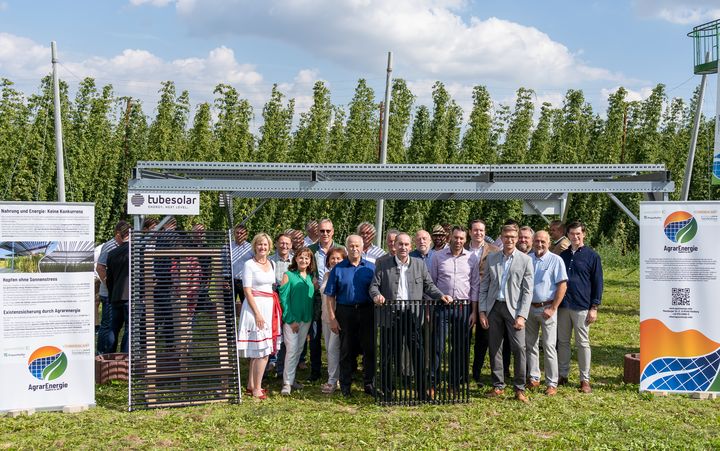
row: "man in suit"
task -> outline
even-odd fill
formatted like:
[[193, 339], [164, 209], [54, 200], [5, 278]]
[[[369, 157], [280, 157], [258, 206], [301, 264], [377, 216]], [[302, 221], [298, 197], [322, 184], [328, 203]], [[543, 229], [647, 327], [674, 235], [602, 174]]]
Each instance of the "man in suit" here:
[[[447, 303], [452, 302], [452, 298], [444, 294], [435, 286], [423, 261], [409, 256], [411, 249], [411, 238], [407, 233], [401, 232], [395, 236], [394, 247], [395, 255], [391, 257], [386, 256], [377, 260], [377, 265], [373, 280], [370, 285], [369, 292], [376, 305], [387, 303], [381, 331], [381, 348], [388, 353], [382, 361], [383, 370], [382, 390], [387, 400], [391, 397], [394, 386], [393, 362], [396, 369], [401, 367], [400, 361], [403, 341], [408, 345], [416, 379], [417, 393], [422, 397], [425, 393], [425, 371], [420, 370], [424, 362], [424, 351], [421, 330], [421, 316], [423, 312], [419, 304], [411, 304], [406, 301], [419, 301], [426, 295], [433, 299], [440, 299]], [[398, 337], [396, 330], [403, 336]]]
[[479, 319], [481, 327], [489, 330], [489, 345], [493, 387], [487, 396], [496, 397], [502, 395], [505, 385], [504, 381], [502, 351], [503, 331], [507, 330], [511, 343], [511, 347], [514, 358], [514, 380], [515, 398], [525, 403], [529, 402], [525, 394], [526, 364], [525, 341], [525, 321], [528, 316], [532, 300], [534, 277], [532, 259], [515, 248], [518, 237], [518, 228], [514, 225], [507, 225], [502, 228], [501, 238], [503, 245], [502, 251], [489, 255], [485, 263], [478, 298]]

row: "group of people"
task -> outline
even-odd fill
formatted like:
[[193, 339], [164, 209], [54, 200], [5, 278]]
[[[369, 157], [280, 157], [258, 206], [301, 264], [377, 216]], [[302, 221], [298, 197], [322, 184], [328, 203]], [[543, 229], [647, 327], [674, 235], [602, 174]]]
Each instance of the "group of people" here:
[[[406, 350], [417, 393], [424, 399], [434, 399], [439, 389], [438, 379], [446, 340], [450, 337], [449, 354], [467, 351], [475, 327], [472, 376], [478, 383], [485, 356], [489, 354], [492, 388], [486, 395], [493, 398], [503, 394], [512, 358], [514, 370], [512, 385], [516, 399], [527, 403], [526, 389], [537, 389], [541, 384], [539, 341], [542, 330], [546, 396], [556, 395], [558, 385], [568, 384], [570, 365], [570, 341], [574, 334], [578, 358], [580, 392], [590, 393], [590, 325], [596, 321], [603, 290], [603, 277], [600, 255], [585, 245], [585, 225], [580, 221], [550, 223], [548, 230], [535, 231], [512, 220], [506, 221], [496, 242], [486, 236], [486, 223], [478, 218], [469, 227], [436, 225], [430, 233], [421, 229], [413, 235], [390, 228], [386, 235], [387, 252], [374, 244], [375, 226], [364, 221], [342, 244], [335, 243], [333, 221], [326, 219], [309, 222], [305, 231], [289, 230], [273, 238], [260, 232], [249, 243], [247, 229], [242, 225], [235, 227], [231, 253], [236, 294], [241, 300], [237, 334], [240, 356], [250, 359], [246, 393], [261, 400], [268, 397], [262, 385], [269, 362], [283, 379], [281, 394], [288, 395], [303, 386], [295, 378], [309, 337], [312, 380], [320, 379], [322, 336], [326, 346], [328, 375], [321, 392], [330, 394], [338, 390], [350, 397], [352, 377], [357, 368], [357, 358], [362, 354], [363, 388], [368, 395], [391, 396], [394, 386], [388, 381], [375, 388], [376, 354], [373, 306], [387, 304], [395, 316], [383, 325], [391, 329], [402, 320], [402, 349], [390, 349], [382, 369], [390, 372], [389, 360]], [[447, 391], [457, 390], [470, 372], [466, 358], [450, 358], [450, 379]], [[432, 324], [428, 325], [426, 315], [401, 306], [420, 299], [435, 302]], [[434, 351], [426, 360], [423, 327], [432, 329], [431, 346]], [[460, 301], [469, 301], [470, 308], [452, 308]], [[381, 339], [381, 346], [394, 347]]]

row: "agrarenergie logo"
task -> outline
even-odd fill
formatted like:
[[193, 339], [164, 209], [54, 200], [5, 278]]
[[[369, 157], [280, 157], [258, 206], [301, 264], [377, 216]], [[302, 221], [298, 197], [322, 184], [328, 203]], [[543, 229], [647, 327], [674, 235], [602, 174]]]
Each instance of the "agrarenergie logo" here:
[[33, 376], [39, 380], [48, 381], [56, 379], [64, 373], [68, 365], [67, 357], [62, 350], [54, 346], [44, 346], [35, 350], [28, 359], [28, 369]]
[[686, 243], [693, 239], [698, 230], [697, 220], [689, 213], [684, 211], [677, 211], [666, 217], [664, 224], [664, 233], [670, 240], [676, 243]]

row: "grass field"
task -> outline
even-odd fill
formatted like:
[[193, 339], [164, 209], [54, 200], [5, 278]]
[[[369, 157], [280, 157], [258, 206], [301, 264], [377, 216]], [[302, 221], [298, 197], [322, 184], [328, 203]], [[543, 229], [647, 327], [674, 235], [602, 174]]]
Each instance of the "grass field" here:
[[[560, 388], [557, 398], [548, 398], [539, 392], [530, 394], [530, 405], [524, 405], [513, 400], [511, 394], [501, 400], [487, 400], [482, 395], [489, 387], [472, 386], [470, 403], [465, 405], [385, 408], [377, 406], [358, 387], [352, 398], [346, 400], [338, 394], [329, 397], [320, 393], [319, 384], [309, 385], [289, 398], [279, 397], [280, 381], [273, 379], [268, 386], [272, 392], [269, 400], [261, 402], [247, 400], [239, 405], [212, 405], [184, 408], [127, 412], [127, 384], [119, 383], [97, 387], [97, 407], [79, 414], [43, 413], [15, 418], [0, 418], [0, 448], [97, 448], [106, 449], [137, 448], [226, 448], [243, 449], [266, 448], [512, 448], [610, 448], [720, 448], [720, 400], [692, 400], [684, 396], [661, 397], [638, 393], [638, 386], [622, 384], [623, 354], [639, 351], [639, 286], [637, 269], [606, 269], [606, 291], [598, 322], [591, 331], [593, 350], [593, 394], [579, 394], [575, 385]], [[578, 383], [575, 367], [570, 382]], [[485, 383], [490, 382], [485, 369]]]

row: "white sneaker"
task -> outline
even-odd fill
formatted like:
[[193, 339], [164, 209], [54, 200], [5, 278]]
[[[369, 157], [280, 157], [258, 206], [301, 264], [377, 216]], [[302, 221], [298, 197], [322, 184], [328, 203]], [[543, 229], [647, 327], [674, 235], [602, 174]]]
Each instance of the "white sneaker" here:
[[281, 391], [281, 395], [285, 395], [287, 396], [291, 394], [292, 389], [291, 385], [287, 384], [284, 384]]

